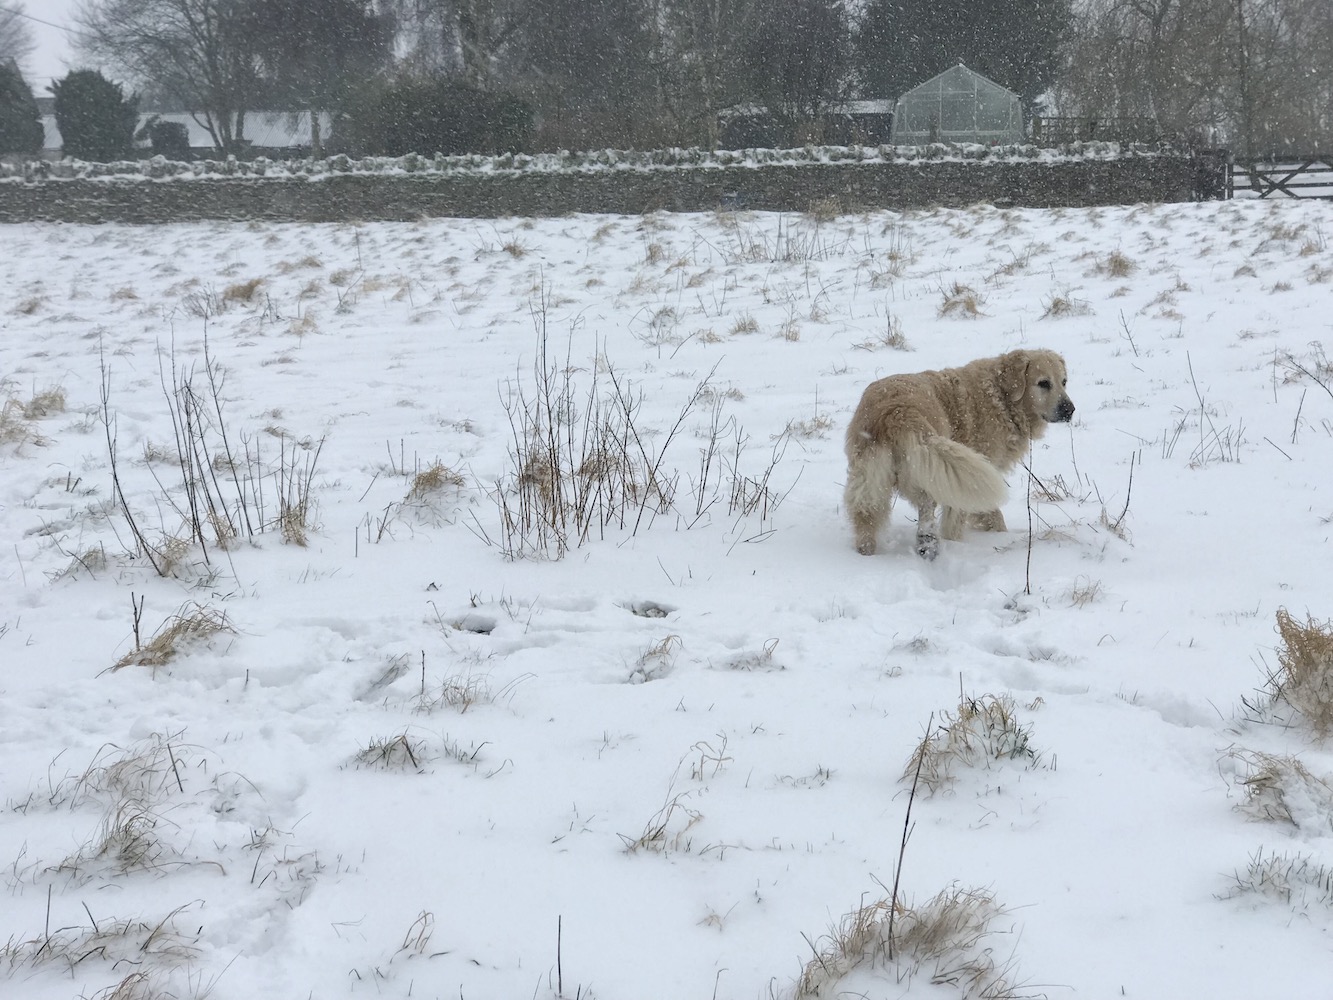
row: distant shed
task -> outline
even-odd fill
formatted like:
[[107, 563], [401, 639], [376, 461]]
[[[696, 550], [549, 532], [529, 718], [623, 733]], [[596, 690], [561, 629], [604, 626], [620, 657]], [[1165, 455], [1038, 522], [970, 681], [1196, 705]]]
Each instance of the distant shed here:
[[892, 125], [892, 143], [896, 145], [919, 145], [934, 142], [1000, 144], [1010, 144], [1023, 142], [1023, 124], [1020, 98], [1016, 94], [960, 63], [910, 90], [896, 101]]

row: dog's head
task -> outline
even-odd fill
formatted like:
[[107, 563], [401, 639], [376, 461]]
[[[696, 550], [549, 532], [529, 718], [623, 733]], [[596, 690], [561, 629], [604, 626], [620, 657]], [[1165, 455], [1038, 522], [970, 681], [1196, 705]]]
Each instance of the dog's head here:
[[1058, 353], [1047, 350], [1016, 350], [1001, 357], [1001, 381], [1007, 400], [1034, 421], [1050, 423], [1071, 421], [1076, 408], [1066, 391], [1067, 378], [1065, 361]]

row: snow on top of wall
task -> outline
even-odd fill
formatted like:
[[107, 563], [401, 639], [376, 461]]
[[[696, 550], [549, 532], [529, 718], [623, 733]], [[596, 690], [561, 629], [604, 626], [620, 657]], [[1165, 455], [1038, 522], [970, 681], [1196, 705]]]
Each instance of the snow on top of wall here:
[[94, 163], [70, 159], [54, 162], [0, 163], [0, 180], [27, 182], [75, 179], [136, 180], [187, 180], [211, 178], [298, 178], [312, 180], [352, 174], [399, 175], [467, 175], [681, 169], [717, 169], [731, 167], [799, 166], [818, 163], [849, 164], [941, 162], [1028, 162], [1061, 163], [1161, 154], [1156, 147], [1094, 141], [1074, 143], [1053, 150], [1027, 144], [1002, 146], [936, 143], [918, 146], [833, 146], [708, 152], [697, 148], [672, 148], [650, 151], [601, 150], [585, 152], [485, 155], [479, 154], [352, 158], [341, 154], [324, 159], [273, 160], [264, 158], [244, 161], [231, 157], [224, 160], [169, 161], [160, 156], [145, 160]]

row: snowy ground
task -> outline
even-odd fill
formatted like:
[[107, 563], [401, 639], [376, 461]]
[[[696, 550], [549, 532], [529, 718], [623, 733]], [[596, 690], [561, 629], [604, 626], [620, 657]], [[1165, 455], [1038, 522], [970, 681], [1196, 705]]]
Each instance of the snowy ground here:
[[[790, 998], [800, 979], [820, 996], [1026, 995], [1143, 998], [1312, 996], [1333, 979], [1333, 829], [1332, 756], [1307, 725], [1265, 725], [1265, 674], [1277, 668], [1275, 613], [1333, 617], [1333, 400], [1326, 348], [1333, 340], [1333, 205], [1252, 202], [1085, 210], [888, 212], [824, 219], [777, 215], [613, 217], [359, 225], [6, 226], [0, 237], [0, 704], [0, 997]], [[912, 555], [910, 509], [899, 508], [879, 556], [857, 556], [841, 514], [842, 429], [866, 382], [887, 373], [950, 365], [1025, 345], [1063, 351], [1078, 416], [1035, 444], [1031, 471], [1012, 475], [1007, 535], [970, 534], [928, 565]], [[966, 762], [916, 791], [901, 874], [899, 939], [943, 889], [981, 889], [966, 915], [992, 920], [939, 958], [878, 946], [910, 797], [902, 774], [928, 727], [959, 723], [960, 693], [982, 707], [1009, 698], [1012, 758]], [[551, 402], [583, 482], [603, 486], [587, 539], [501, 523], [550, 474], [531, 462], [521, 484], [515, 423]], [[588, 444], [598, 422], [639, 461], [608, 474]], [[191, 540], [181, 454], [202, 456], [193, 476], [204, 545]], [[1300, 757], [1280, 781], [1255, 782], [1256, 753]], [[153, 643], [175, 615], [197, 628], [172, 651]]]

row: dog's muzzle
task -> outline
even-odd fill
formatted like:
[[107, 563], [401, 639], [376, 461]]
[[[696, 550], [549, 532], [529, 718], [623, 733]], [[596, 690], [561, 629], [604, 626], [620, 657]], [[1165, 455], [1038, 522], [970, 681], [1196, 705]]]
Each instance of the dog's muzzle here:
[[1067, 422], [1071, 421], [1076, 408], [1070, 399], [1064, 398], [1058, 404], [1052, 422]]

